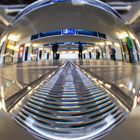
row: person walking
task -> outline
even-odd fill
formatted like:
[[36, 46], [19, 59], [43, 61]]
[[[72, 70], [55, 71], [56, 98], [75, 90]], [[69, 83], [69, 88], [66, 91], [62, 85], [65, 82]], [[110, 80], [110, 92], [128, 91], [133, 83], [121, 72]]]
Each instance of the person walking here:
[[100, 59], [100, 54], [99, 50], [96, 50], [96, 58], [97, 60]]
[[83, 53], [82, 55], [83, 50], [83, 46], [81, 42], [79, 40], [78, 44], [78, 48], [79, 54], [78, 55], [79, 59], [80, 59], [84, 58], [82, 57]]
[[53, 45], [52, 43], [52, 48], [53, 56], [53, 60], [57, 60], [57, 53], [59, 46], [57, 42], [56, 41]]

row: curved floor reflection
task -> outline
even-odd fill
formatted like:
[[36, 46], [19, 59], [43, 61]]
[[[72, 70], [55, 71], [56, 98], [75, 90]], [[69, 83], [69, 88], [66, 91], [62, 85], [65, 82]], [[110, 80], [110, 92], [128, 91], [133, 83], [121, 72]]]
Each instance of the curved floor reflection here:
[[11, 112], [14, 116], [13, 115], [15, 121], [29, 131], [31, 131], [35, 136], [46, 139], [50, 139], [63, 140], [68, 139], [83, 140], [87, 139], [100, 138], [105, 135], [124, 120], [127, 116], [130, 110], [126, 107], [120, 99], [114, 96], [109, 89], [111, 89], [111, 85], [105, 83], [106, 89], [101, 81], [94, 81], [92, 76], [86, 74], [78, 67], [73, 63], [68, 61], [53, 75], [52, 75], [50, 79], [43, 82], [32, 91], [30, 91], [26, 98], [25, 98], [13, 108]]

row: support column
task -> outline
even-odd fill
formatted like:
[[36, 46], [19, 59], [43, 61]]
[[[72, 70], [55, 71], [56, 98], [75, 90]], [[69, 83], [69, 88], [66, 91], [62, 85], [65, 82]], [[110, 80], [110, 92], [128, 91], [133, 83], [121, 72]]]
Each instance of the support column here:
[[28, 58], [27, 56], [28, 59], [26, 60], [31, 61], [32, 59], [32, 45], [30, 45], [29, 47], [28, 54]]

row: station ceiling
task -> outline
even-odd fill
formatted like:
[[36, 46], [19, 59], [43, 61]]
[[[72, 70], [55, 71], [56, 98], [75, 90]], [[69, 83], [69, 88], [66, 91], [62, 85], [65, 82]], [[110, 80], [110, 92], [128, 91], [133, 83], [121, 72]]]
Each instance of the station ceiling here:
[[[110, 36], [115, 36], [116, 34], [114, 33], [122, 31], [123, 28], [124, 30], [124, 22], [116, 18], [111, 14], [106, 12], [106, 13], [102, 10], [95, 7], [89, 6], [71, 6], [64, 3], [65, 4], [57, 4], [46, 7], [39, 9], [36, 10], [26, 15], [21, 19], [15, 22], [10, 32], [12, 34], [20, 34], [23, 38], [27, 36], [30, 36], [37, 33], [50, 31], [54, 30], [65, 29], [84, 29], [92, 31], [97, 31], [102, 33], [106, 33]], [[45, 13], [50, 13], [48, 14], [43, 14]], [[27, 25], [29, 26], [24, 26]]]

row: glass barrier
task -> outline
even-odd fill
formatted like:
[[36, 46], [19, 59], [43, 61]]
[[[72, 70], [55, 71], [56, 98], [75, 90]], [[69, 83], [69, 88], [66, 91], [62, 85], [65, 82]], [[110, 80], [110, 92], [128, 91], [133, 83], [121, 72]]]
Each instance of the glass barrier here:
[[[1, 95], [0, 96], [3, 107], [5, 110], [6, 111], [7, 111], [7, 107], [10, 106], [9, 101], [10, 100], [13, 98], [15, 101], [14, 95], [16, 95], [16, 93], [17, 93], [21, 90], [26, 87], [26, 84], [18, 83], [17, 81], [5, 79], [4, 78], [0, 78], [0, 91]], [[15, 98], [17, 98], [21, 96], [18, 94], [18, 97]]]

